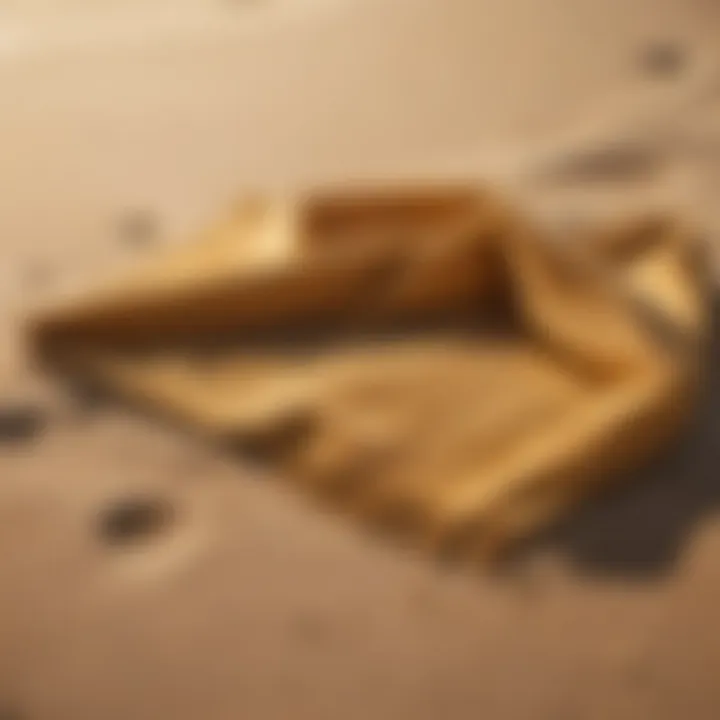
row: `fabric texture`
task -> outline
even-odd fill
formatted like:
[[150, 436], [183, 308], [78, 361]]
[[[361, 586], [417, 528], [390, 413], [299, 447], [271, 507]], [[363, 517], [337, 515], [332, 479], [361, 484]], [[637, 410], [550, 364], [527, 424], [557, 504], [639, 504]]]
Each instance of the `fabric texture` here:
[[427, 187], [310, 194], [289, 200], [246, 200], [196, 242], [151, 262], [133, 276], [39, 313], [28, 322], [31, 347], [47, 369], [71, 380], [96, 383], [212, 439], [233, 445], [266, 463], [277, 475], [325, 500], [330, 506], [431, 548], [454, 549], [486, 559], [554, 521], [587, 496], [654, 454], [679, 432], [690, 415], [701, 382], [703, 351], [708, 333], [709, 297], [700, 246], [692, 232], [671, 218], [644, 217], [563, 242], [487, 193], [469, 187]]

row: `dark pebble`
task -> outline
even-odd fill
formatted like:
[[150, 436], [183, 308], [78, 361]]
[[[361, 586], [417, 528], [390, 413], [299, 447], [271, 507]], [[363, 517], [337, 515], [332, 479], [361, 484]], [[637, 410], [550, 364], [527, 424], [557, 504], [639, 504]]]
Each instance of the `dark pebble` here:
[[100, 515], [98, 532], [101, 538], [106, 544], [116, 546], [126, 545], [148, 540], [165, 530], [172, 521], [174, 513], [170, 504], [163, 500], [155, 498], [137, 497], [117, 501], [102, 511]]
[[8, 405], [0, 405], [0, 444], [21, 443], [37, 439], [46, 428], [47, 420], [45, 413], [38, 407], [32, 405], [18, 404], [20, 405], [12, 404]]

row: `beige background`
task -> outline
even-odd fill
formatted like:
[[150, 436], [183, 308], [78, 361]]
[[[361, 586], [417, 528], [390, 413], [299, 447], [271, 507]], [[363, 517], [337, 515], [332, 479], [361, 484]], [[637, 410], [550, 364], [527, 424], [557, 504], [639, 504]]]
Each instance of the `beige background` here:
[[[720, 5], [710, 0], [337, 0], [65, 2], [7, 0], [0, 4], [0, 394], [5, 408], [17, 402], [40, 402], [47, 416], [47, 430], [34, 442], [0, 444], [0, 717], [41, 720], [199, 718], [593, 718], [716, 719], [720, 711], [720, 636], [718, 629], [720, 527], [717, 522], [719, 430], [709, 410], [684, 449], [650, 471], [652, 483], [638, 484], [577, 518], [542, 547], [531, 549], [516, 576], [480, 577], [387, 547], [185, 438], [118, 413], [80, 414], [32, 375], [18, 349], [16, 320], [29, 303], [139, 260], [147, 250], [123, 239], [128, 213], [150, 218], [155, 244], [181, 241], [242, 190], [383, 177], [460, 174], [492, 179], [542, 208], [556, 206], [569, 216], [651, 203], [682, 207], [715, 236], [720, 152], [720, 68], [717, 55]], [[97, 515], [115, 501], [138, 493], [164, 498], [175, 510], [175, 520], [145, 544], [127, 551], [107, 546], [97, 534]], [[720, 401], [713, 377], [706, 404]]]

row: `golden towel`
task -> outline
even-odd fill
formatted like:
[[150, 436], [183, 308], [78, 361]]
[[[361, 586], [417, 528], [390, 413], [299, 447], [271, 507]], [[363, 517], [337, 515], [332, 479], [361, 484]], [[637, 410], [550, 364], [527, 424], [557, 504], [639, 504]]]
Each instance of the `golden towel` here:
[[691, 412], [708, 329], [709, 299], [697, 242], [689, 231], [667, 218], [644, 218], [584, 239], [562, 243], [481, 191], [448, 187], [317, 194], [284, 202], [245, 201], [195, 245], [174, 252], [120, 283], [37, 315], [29, 325], [35, 353], [55, 372], [100, 382], [128, 399], [139, 401], [203, 433], [254, 452], [285, 477], [343, 509], [433, 546], [459, 548], [486, 557], [541, 527], [620, 472], [645, 459], [679, 431]]

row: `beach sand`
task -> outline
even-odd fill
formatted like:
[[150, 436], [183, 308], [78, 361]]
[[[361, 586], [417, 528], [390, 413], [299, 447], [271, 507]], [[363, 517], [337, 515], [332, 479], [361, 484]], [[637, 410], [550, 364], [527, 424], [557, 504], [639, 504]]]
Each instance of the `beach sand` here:
[[438, 563], [389, 545], [323, 512], [258, 472], [143, 418], [66, 397], [28, 367], [18, 328], [28, 306], [139, 262], [156, 247], [187, 240], [239, 193], [376, 179], [464, 177], [502, 186], [521, 203], [560, 224], [658, 205], [688, 214], [716, 245], [720, 228], [720, 4], [711, 0], [232, 0], [160, 2], [18, 0], [0, 4], [0, 718], [38, 720], [346, 719], [631, 720], [716, 719], [720, 713], [720, 622], [720, 522], [720, 375], [710, 377], [704, 405], [693, 435], [634, 483], [578, 514], [498, 578]]

